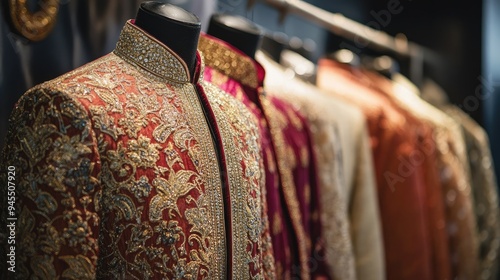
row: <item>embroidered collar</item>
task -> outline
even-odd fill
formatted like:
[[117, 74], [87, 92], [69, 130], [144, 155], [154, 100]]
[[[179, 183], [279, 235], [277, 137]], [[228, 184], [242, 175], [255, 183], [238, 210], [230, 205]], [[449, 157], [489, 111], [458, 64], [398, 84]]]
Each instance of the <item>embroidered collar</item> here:
[[114, 52], [116, 55], [130, 63], [143, 69], [162, 79], [180, 83], [188, 83], [191, 79], [187, 65], [175, 52], [140, 28], [133, 24], [133, 20], [128, 20], [121, 33]]
[[206, 34], [202, 34], [199, 41], [198, 48], [204, 55], [206, 65], [224, 74], [229, 77], [238, 81], [247, 86], [254, 88], [262, 86], [265, 73], [263, 67], [254, 60], [249, 57], [225, 42]]

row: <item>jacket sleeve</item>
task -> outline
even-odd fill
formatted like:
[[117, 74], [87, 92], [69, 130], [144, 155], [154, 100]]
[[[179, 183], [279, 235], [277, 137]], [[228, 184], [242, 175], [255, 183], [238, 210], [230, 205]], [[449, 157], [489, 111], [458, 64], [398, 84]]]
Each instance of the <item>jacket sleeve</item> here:
[[366, 126], [363, 124], [357, 138], [357, 168], [354, 181], [350, 207], [351, 233], [356, 260], [356, 271], [358, 279], [385, 279], [385, 263], [384, 248], [380, 216], [378, 202], [377, 190], [372, 155], [369, 143], [369, 138]]
[[2, 279], [94, 279], [97, 262], [101, 184], [99, 180], [100, 162], [97, 145], [86, 110], [65, 93], [50, 88], [36, 87], [25, 94], [15, 107], [9, 123], [9, 129], [0, 166], [0, 186], [2, 205], [1, 218], [4, 225], [2, 229], [2, 257], [9, 261], [6, 268], [3, 264]]

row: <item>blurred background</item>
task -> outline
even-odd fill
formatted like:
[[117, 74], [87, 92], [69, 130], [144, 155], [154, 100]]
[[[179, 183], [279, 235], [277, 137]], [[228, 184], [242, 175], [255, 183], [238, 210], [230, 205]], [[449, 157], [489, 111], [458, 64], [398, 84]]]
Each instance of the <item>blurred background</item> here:
[[[496, 163], [500, 162], [500, 130], [500, 126], [495, 123], [500, 117], [500, 50], [500, 0], [473, 1], [429, 0], [306, 0], [312, 4], [330, 12], [341, 13], [346, 17], [369, 26], [379, 26], [381, 30], [391, 35], [404, 34], [408, 39], [433, 51], [435, 55], [425, 63], [423, 74], [437, 82], [446, 92], [450, 100], [466, 112], [487, 129]], [[54, 28], [39, 41], [33, 42], [16, 33], [16, 29], [12, 22], [17, 12], [9, 2], [23, 2], [2, 0], [2, 23], [0, 29], [0, 146], [3, 146], [8, 117], [15, 102], [30, 87], [60, 75], [99, 57], [113, 50], [121, 29], [127, 19], [134, 18], [141, 0], [47, 0], [43, 1], [27, 0], [30, 11], [36, 11], [42, 4], [51, 3], [59, 7]], [[181, 6], [199, 16], [205, 29], [211, 14], [218, 12], [241, 15], [257, 23], [270, 32], [284, 32], [301, 53], [314, 62], [319, 58], [342, 47], [350, 48], [355, 52], [370, 52], [369, 49], [357, 49], [356, 44], [332, 34], [323, 28], [294, 15], [280, 16], [279, 12], [264, 2], [256, 2], [248, 9], [248, 0], [172, 0], [167, 2]], [[387, 14], [390, 5], [397, 5], [399, 12]], [[402, 68], [408, 67], [404, 58], [398, 58]], [[498, 177], [500, 173], [500, 164], [496, 164]]]

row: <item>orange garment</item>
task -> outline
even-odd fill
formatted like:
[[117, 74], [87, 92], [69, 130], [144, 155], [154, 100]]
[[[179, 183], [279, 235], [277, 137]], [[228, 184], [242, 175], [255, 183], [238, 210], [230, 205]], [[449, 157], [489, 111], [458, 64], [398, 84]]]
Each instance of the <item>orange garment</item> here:
[[450, 274], [448, 250], [445, 228], [444, 211], [438, 176], [434, 170], [436, 165], [435, 149], [429, 128], [403, 110], [378, 89], [369, 86], [362, 81], [363, 76], [344, 65], [328, 60], [320, 60], [318, 72], [318, 86], [359, 106], [364, 112], [368, 121], [377, 180], [378, 194], [384, 239], [387, 279], [449, 279]]
[[471, 193], [470, 176], [465, 141], [462, 129], [458, 123], [441, 111], [421, 99], [417, 88], [403, 76], [399, 74], [394, 75], [393, 81], [375, 73], [364, 71], [363, 75], [368, 86], [378, 89], [384, 94], [393, 100], [395, 104], [403, 109], [409, 117], [425, 125], [432, 133], [433, 140], [436, 144], [436, 154], [437, 164], [435, 168], [439, 173], [439, 181], [446, 212], [446, 227], [449, 240], [449, 257], [451, 261], [451, 279], [475, 279], [479, 273], [478, 252], [478, 241], [476, 221], [473, 207], [474, 201]]

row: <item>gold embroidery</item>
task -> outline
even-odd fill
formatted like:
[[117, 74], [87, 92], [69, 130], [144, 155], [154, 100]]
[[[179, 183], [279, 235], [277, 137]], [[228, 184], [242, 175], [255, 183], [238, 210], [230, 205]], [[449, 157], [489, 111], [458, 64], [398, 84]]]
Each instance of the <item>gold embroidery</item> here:
[[[222, 134], [222, 141], [225, 152], [227, 165], [229, 169], [232, 221], [234, 265], [232, 279], [262, 279], [262, 247], [261, 238], [263, 229], [261, 220], [262, 214], [261, 187], [262, 153], [257, 141], [260, 137], [255, 116], [251, 115], [248, 109], [231, 96], [210, 84], [203, 82], [209, 100], [211, 104]], [[257, 248], [257, 255], [252, 256], [252, 251]]]
[[[344, 180], [342, 168], [343, 164], [341, 156], [342, 152], [336, 114], [330, 109], [332, 101], [322, 96], [317, 90], [298, 80], [286, 78], [283, 71], [278, 64], [273, 63], [268, 57], [261, 53], [256, 56], [266, 69], [266, 86], [270, 95], [275, 95], [292, 104], [307, 118], [314, 144], [319, 183], [321, 194], [320, 199], [321, 213], [314, 211], [311, 215], [312, 220], [321, 219], [323, 236], [326, 243], [325, 250], [326, 263], [331, 267], [330, 275], [335, 279], [356, 279], [355, 262], [349, 230], [348, 210], [346, 204], [347, 198], [343, 195], [342, 190], [348, 189]], [[309, 160], [307, 150], [301, 149], [300, 155], [302, 167]], [[300, 122], [296, 119], [294, 126], [301, 127]], [[305, 193], [306, 200], [310, 200], [310, 194]]]
[[301, 279], [310, 279], [308, 260], [309, 253], [305, 242], [299, 242], [306, 240], [306, 234], [303, 227], [303, 223], [295, 185], [291, 169], [296, 165], [296, 160], [292, 155], [295, 153], [290, 153], [286, 150], [290, 147], [286, 143], [282, 131], [286, 128], [287, 124], [286, 118], [274, 106], [268, 98], [261, 92], [259, 96], [263, 108], [263, 112], [266, 116], [276, 152], [278, 160], [277, 165], [279, 173], [281, 178], [286, 201], [289, 208], [292, 223], [299, 241], [298, 245], [299, 257], [301, 269]]
[[190, 78], [188, 69], [184, 61], [180, 58], [166, 46], [148, 34], [144, 32], [137, 27], [129, 20], [123, 29], [115, 49], [114, 53], [128, 62], [143, 68], [161, 78], [174, 82], [189, 82]]
[[[123, 135], [124, 133], [122, 128], [115, 125], [114, 120], [108, 116], [107, 111], [101, 106], [90, 106], [90, 110], [92, 114], [92, 119], [94, 124], [94, 128], [103, 132], [109, 135], [116, 141], [120, 135]], [[135, 127], [137, 126], [126, 126], [126, 129], [129, 130], [129, 127]], [[120, 125], [124, 125], [121, 122]]]
[[225, 75], [241, 82], [243, 84], [255, 88], [259, 87], [256, 68], [254, 62], [249, 58], [243, 55], [239, 54], [235, 51], [213, 40], [206, 36], [201, 36], [199, 42], [198, 47], [205, 55], [207, 65], [220, 71]]
[[125, 111], [125, 116], [118, 121], [118, 124], [123, 127], [124, 127], [126, 134], [131, 138], [137, 138], [139, 131], [147, 127], [148, 123], [147, 119], [144, 118], [144, 115], [140, 114], [136, 111], [132, 109], [130, 109]]
[[[264, 159], [259, 157], [258, 161], [250, 159], [245, 160], [244, 168], [246, 168], [245, 174], [252, 174], [259, 170], [261, 174], [260, 179], [260, 187], [261, 203], [254, 199], [249, 201], [249, 209], [255, 209], [260, 206], [262, 209], [259, 216], [257, 211], [254, 210], [249, 212], [252, 223], [260, 218], [261, 222], [261, 229], [250, 230], [250, 238], [255, 244], [259, 238], [262, 241], [256, 253], [252, 253], [252, 247], [247, 247], [247, 253], [248, 259], [253, 261], [250, 264], [251, 269], [259, 271], [261, 265], [264, 279], [275, 279], [276, 277], [274, 256], [269, 221], [267, 214], [266, 191], [265, 186], [266, 182], [263, 164]], [[210, 78], [211, 82], [220, 85], [226, 84], [230, 78], [224, 74], [217, 71], [210, 71]], [[245, 94], [240, 86], [233, 89], [236, 90], [234, 98], [245, 103], [246, 99]], [[239, 120], [235, 126], [238, 135], [244, 136], [249, 134], [243, 128], [245, 123]], [[230, 115], [234, 115], [236, 120], [242, 118], [237, 116], [237, 112], [242, 110], [237, 108], [234, 110], [227, 110], [228, 106], [221, 106], [222, 111], [230, 112]], [[249, 112], [244, 112], [247, 116], [241, 119], [247, 121], [251, 118], [254, 126], [258, 124], [253, 115], [249, 115]], [[257, 150], [256, 142], [253, 138], [256, 136], [252, 136], [251, 146], [252, 150]], [[245, 104], [253, 110], [257, 110], [254, 104]], [[255, 279], [261, 277], [261, 274], [256, 274]], [[237, 146], [242, 146], [236, 141]], [[251, 272], [250, 275], [254, 275], [256, 273]], [[246, 109], [239, 104], [242, 109]], [[246, 141], [248, 146], [250, 142]], [[256, 126], [251, 129], [255, 130]], [[235, 107], [233, 105], [228, 107]]]
[[[21, 199], [16, 206], [21, 209], [19, 216], [17, 247], [19, 255], [16, 270], [18, 277], [25, 278], [52, 279], [56, 278], [56, 271], [53, 262], [56, 258], [67, 260], [72, 257], [82, 262], [78, 273], [84, 279], [94, 278], [95, 272], [95, 263], [97, 259], [97, 242], [93, 230], [100, 221], [95, 208], [95, 201], [89, 200], [99, 189], [98, 170], [92, 160], [97, 154], [93, 144], [93, 134], [89, 134], [90, 121], [84, 117], [84, 109], [63, 93], [44, 89], [33, 89], [21, 98], [12, 116], [7, 145], [3, 155], [5, 164], [17, 166], [16, 170], [19, 181], [17, 197]], [[71, 268], [65, 271], [65, 275], [71, 275]], [[6, 219], [6, 213], [2, 210], [2, 220]]]
[[128, 143], [128, 150], [127, 155], [130, 160], [138, 167], [149, 168], [154, 168], [156, 165], [156, 163], [159, 159], [159, 151], [161, 147], [159, 144], [154, 144], [150, 142], [150, 139], [140, 134], [138, 140], [131, 139]]
[[291, 107], [288, 107], [286, 111], [286, 114], [289, 119], [290, 119], [291, 123], [295, 128], [296, 129], [300, 131], [304, 130], [302, 123], [300, 119], [295, 112]]
[[[226, 244], [225, 236], [224, 209], [222, 193], [220, 189], [220, 176], [218, 163], [212, 159], [217, 158], [211, 137], [205, 137], [210, 134], [209, 129], [205, 121], [200, 103], [194, 87], [190, 84], [185, 84], [179, 90], [179, 96], [183, 101], [184, 105], [184, 111], [187, 120], [198, 120], [191, 123], [193, 135], [198, 142], [190, 141], [189, 146], [188, 153], [203, 179], [203, 183], [210, 187], [205, 187], [204, 194], [200, 195], [196, 203], [199, 208], [192, 208], [193, 213], [191, 217], [198, 216], [199, 220], [203, 222], [203, 226], [193, 227], [192, 232], [194, 236], [193, 241], [198, 239], [199, 246], [204, 249], [193, 253], [193, 259], [202, 261], [208, 265], [210, 274], [217, 278], [224, 278], [226, 274], [225, 268], [228, 262], [226, 259], [226, 247], [230, 244]], [[188, 219], [192, 225], [196, 224], [192, 219]], [[212, 225], [207, 225], [206, 221], [211, 221]], [[187, 210], [185, 216], [189, 218]], [[203, 230], [195, 231], [201, 227]]]
[[267, 157], [267, 161], [269, 164], [268, 168], [270, 169], [270, 172], [276, 172], [276, 163], [273, 156], [272, 157], [272, 152], [269, 147], [268, 149], [267, 147], [268, 151], [266, 153]]
[[263, 273], [264, 279], [271, 280], [269, 279], [274, 279], [277, 277], [273, 246], [272, 242], [271, 229], [268, 213], [267, 195], [266, 184], [266, 174], [264, 166], [264, 160], [261, 156], [259, 163], [259, 167], [261, 171], [261, 178], [260, 182], [262, 207], [261, 215], [262, 225], [262, 236], [261, 234], [262, 242], [261, 248], [262, 256], [262, 263]]
[[[164, 75], [152, 74], [135, 66], [112, 53], [83, 67], [36, 87], [22, 98], [13, 115], [5, 163], [19, 164], [20, 174], [19, 191], [24, 209], [19, 218], [19, 233], [22, 240], [19, 249], [19, 275], [23, 278], [55, 279], [59, 275], [69, 278], [120, 278], [133, 277], [138, 279], [159, 278], [225, 278], [227, 265], [223, 198], [221, 188], [221, 178], [214, 146], [195, 88], [188, 81], [187, 72], [178, 77], [175, 73], [186, 68], [168, 65]], [[238, 214], [251, 224], [260, 223], [260, 219], [252, 220], [259, 206], [259, 201], [247, 205], [247, 198], [260, 193], [243, 193], [236, 200], [246, 207]], [[121, 44], [121, 54], [142, 50], [128, 43]], [[254, 227], [239, 231], [250, 239], [255, 236]], [[157, 61], [168, 61], [172, 56], [167, 49]], [[57, 271], [54, 265], [63, 261], [68, 268], [64, 271]], [[158, 44], [146, 36], [140, 44]], [[255, 172], [255, 165], [248, 163], [249, 174]], [[255, 190], [249, 185], [242, 185], [244, 190]], [[171, 77], [179, 82], [164, 83]], [[256, 159], [254, 155], [249, 155], [249, 161]]]
[[272, 233], [274, 234], [272, 235], [277, 235], [281, 233], [282, 231], [282, 224], [281, 215], [280, 215], [277, 213], [275, 213], [274, 218], [273, 229]]
[[[179, 197], [187, 195], [193, 188], [198, 187], [194, 184], [189, 182], [191, 177], [196, 177], [196, 173], [188, 170], [181, 170], [175, 173], [170, 173], [168, 180], [161, 178], [157, 178], [153, 180], [153, 185], [156, 189], [158, 194], [151, 199], [149, 219], [153, 221], [159, 221], [162, 217], [162, 209], [169, 209], [169, 211], [176, 211], [179, 215], [179, 210], [177, 207], [176, 202], [178, 201]], [[175, 215], [173, 214], [169, 213], [169, 217]], [[193, 180], [196, 181], [196, 178]]]
[[[166, 142], [168, 138], [175, 130], [179, 128], [177, 127], [180, 116], [176, 111], [174, 106], [167, 102], [164, 102], [165, 106], [159, 113], [160, 117], [153, 120], [159, 124], [153, 132], [153, 136], [158, 142], [162, 143]], [[179, 143], [179, 141], [174, 139], [176, 144], [183, 148], [187, 150], [187, 148], [184, 143]], [[192, 135], [188, 132], [191, 130], [185, 128], [181, 128], [184, 132], [186, 132], [190, 135], [184, 135], [192, 139]], [[174, 134], [174, 137], [179, 135], [186, 134], [178, 132]]]
[[89, 259], [85, 258], [80, 255], [76, 256], [64, 256], [59, 258], [68, 264], [69, 268], [64, 271], [61, 278], [72, 279], [94, 279], [93, 265]]

